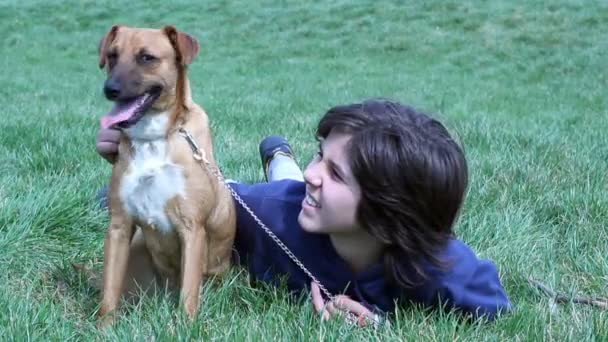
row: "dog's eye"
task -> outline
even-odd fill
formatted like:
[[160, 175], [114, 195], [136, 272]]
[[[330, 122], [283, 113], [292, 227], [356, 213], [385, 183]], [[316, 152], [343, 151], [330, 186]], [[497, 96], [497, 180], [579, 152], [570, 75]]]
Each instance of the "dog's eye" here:
[[138, 59], [141, 64], [146, 64], [155, 61], [157, 58], [155, 56], [145, 53], [143, 53], [138, 56], [139, 57]]
[[115, 61], [117, 59], [118, 55], [116, 52], [111, 52], [106, 55], [108, 56], [106, 56], [109, 61]]
[[106, 58], [111, 69], [112, 68], [113, 68], [116, 63], [117, 57], [118, 59], [118, 55], [115, 51], [107, 53]]

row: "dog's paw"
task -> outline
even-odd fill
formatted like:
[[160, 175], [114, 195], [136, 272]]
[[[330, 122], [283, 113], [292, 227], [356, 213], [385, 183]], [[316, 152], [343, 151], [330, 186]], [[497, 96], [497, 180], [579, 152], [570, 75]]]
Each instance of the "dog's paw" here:
[[107, 312], [102, 308], [97, 314], [98, 323], [97, 324], [98, 329], [102, 330], [114, 324], [115, 320], [115, 315], [114, 311], [110, 312]]

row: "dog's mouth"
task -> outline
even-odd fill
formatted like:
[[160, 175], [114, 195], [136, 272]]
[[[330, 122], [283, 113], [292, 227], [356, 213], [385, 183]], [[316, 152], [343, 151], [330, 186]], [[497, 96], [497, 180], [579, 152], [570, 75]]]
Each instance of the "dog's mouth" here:
[[160, 96], [162, 89], [161, 87], [154, 87], [150, 90], [142, 95], [125, 100], [116, 100], [114, 106], [110, 112], [101, 118], [101, 125], [103, 129], [112, 128], [120, 128], [125, 129], [135, 124], [143, 117], [146, 112], [158, 98]]

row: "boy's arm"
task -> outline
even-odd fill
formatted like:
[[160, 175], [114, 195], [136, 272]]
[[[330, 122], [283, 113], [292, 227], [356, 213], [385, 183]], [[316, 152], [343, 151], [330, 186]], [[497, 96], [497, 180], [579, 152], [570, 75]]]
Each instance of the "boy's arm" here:
[[[258, 217], [270, 229], [276, 234], [280, 231], [287, 229], [284, 222], [286, 216], [293, 214], [288, 212], [288, 205], [295, 203], [300, 203], [304, 192], [304, 187], [303, 183], [287, 180], [274, 182], [253, 184], [235, 183], [229, 184]], [[237, 231], [234, 244], [242, 263], [251, 253], [265, 249], [266, 243], [270, 242], [274, 244], [271, 239], [261, 239], [262, 236], [267, 236], [266, 234], [246, 209], [242, 207], [240, 203], [235, 203], [237, 218]]]
[[497, 267], [490, 260], [479, 259], [467, 245], [460, 241], [454, 240], [449, 248], [448, 259], [454, 261], [453, 268], [444, 274], [441, 281], [442, 285], [440, 292], [449, 302], [456, 309], [472, 315], [475, 318], [484, 317], [492, 321], [500, 313], [510, 311], [512, 305], [500, 281]]
[[458, 240], [451, 240], [442, 258], [446, 263], [447, 268], [443, 271], [433, 267], [429, 278], [423, 285], [410, 290], [405, 290], [404, 298], [430, 305], [443, 307], [447, 310], [453, 309], [476, 318], [483, 317], [490, 320], [495, 319], [498, 314], [511, 311], [512, 305], [500, 281], [496, 266], [489, 260], [479, 259], [467, 245]]
[[[244, 265], [252, 250], [255, 243], [254, 224], [248, 213], [239, 203], [235, 201], [235, 205], [237, 217], [237, 226], [234, 244], [235, 250], [237, 253], [237, 258], [236, 262]], [[259, 203], [258, 197], [253, 190], [251, 185], [243, 183], [230, 183], [229, 185], [251, 209], [255, 211]]]

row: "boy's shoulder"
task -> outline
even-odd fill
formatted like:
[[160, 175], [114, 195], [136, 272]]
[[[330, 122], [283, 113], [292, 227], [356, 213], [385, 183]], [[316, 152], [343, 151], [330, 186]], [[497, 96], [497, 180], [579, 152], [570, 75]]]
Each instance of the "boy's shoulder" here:
[[437, 280], [450, 281], [458, 281], [471, 280], [470, 278], [480, 271], [484, 273], [488, 272], [493, 274], [497, 272], [496, 267], [493, 262], [488, 259], [481, 258], [470, 246], [460, 239], [452, 238], [447, 243], [444, 249], [438, 254], [438, 258], [442, 264], [442, 267], [431, 266], [430, 263], [426, 266], [430, 269], [431, 276]]

